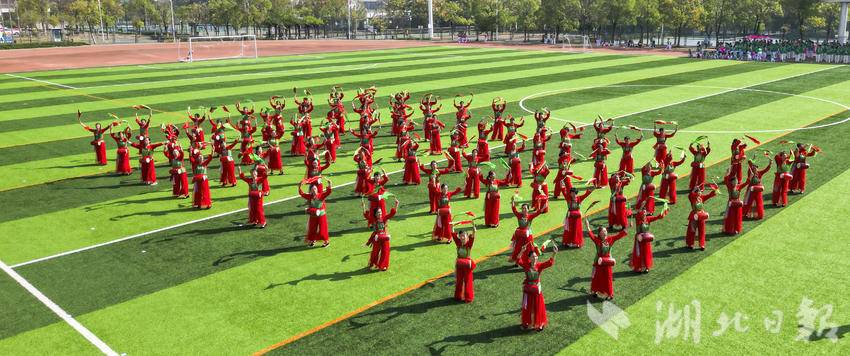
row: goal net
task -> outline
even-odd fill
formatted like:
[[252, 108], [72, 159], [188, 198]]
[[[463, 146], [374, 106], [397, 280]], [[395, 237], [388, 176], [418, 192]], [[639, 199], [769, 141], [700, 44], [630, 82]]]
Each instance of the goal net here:
[[591, 47], [589, 39], [589, 36], [583, 35], [564, 35], [562, 39], [562, 49], [566, 49], [576, 51], [590, 51]]
[[180, 61], [189, 62], [223, 59], [242, 58], [257, 58], [257, 44], [255, 35], [239, 35], [235, 36], [224, 36], [192, 37], [178, 45], [178, 57]]

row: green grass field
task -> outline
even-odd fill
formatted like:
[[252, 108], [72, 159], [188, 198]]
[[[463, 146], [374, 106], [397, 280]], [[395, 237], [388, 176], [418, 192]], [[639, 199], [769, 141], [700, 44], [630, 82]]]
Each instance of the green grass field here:
[[[126, 354], [248, 354], [263, 351], [284, 354], [494, 354], [583, 354], [612, 350], [683, 354], [797, 353], [844, 354], [849, 352], [850, 305], [847, 301], [847, 206], [835, 198], [850, 193], [850, 125], [842, 123], [850, 114], [850, 66], [693, 61], [682, 58], [455, 47], [420, 47], [403, 49], [177, 64], [99, 68], [30, 73], [0, 77], [0, 201], [21, 205], [0, 211], [0, 259], [114, 350]], [[245, 184], [232, 188], [212, 187], [213, 209], [194, 211], [189, 201], [171, 198], [166, 169], [159, 168], [160, 186], [140, 185], [138, 175], [114, 176], [112, 166], [94, 166], [89, 137], [75, 121], [78, 108], [89, 121], [108, 121], [108, 112], [130, 119], [137, 103], [154, 108], [154, 124], [184, 121], [186, 107], [222, 105], [251, 99], [261, 106], [271, 95], [288, 95], [287, 118], [294, 112], [291, 88], [311, 88], [319, 100], [334, 85], [342, 85], [350, 98], [356, 88], [377, 85], [381, 99], [377, 102], [385, 118], [387, 95], [408, 89], [416, 99], [429, 92], [443, 96], [446, 108], [454, 94], [474, 92], [473, 124], [490, 113], [489, 101], [497, 95], [508, 99], [508, 114], [529, 115], [523, 108], [550, 107], [554, 116], [549, 125], [556, 130], [566, 121], [586, 123], [598, 115], [617, 117], [618, 125], [649, 127], [659, 117], [679, 122], [682, 130], [671, 142], [680, 147], [707, 133], [715, 149], [708, 159], [710, 177], [722, 176], [728, 164], [729, 142], [746, 130], [763, 142], [754, 152], [787, 148], [780, 140], [815, 143], [825, 151], [811, 160], [810, 188], [783, 209], [768, 208], [764, 221], [745, 221], [745, 234], [732, 238], [719, 234], [726, 197], [711, 200], [708, 249], [694, 252], [682, 248], [688, 211], [685, 203], [673, 207], [668, 218], [654, 224], [656, 265], [651, 274], [634, 275], [627, 266], [632, 242], [628, 237], [614, 246], [616, 303], [631, 320], [615, 340], [588, 318], [588, 304], [601, 309], [601, 302], [587, 298], [593, 247], [559, 253], [555, 266], [542, 276], [551, 325], [541, 334], [518, 329], [522, 274], [506, 262], [505, 251], [516, 223], [509, 213], [509, 191], [503, 192], [503, 224], [498, 228], [480, 230], [472, 256], [481, 259], [476, 274], [476, 301], [468, 305], [452, 301], [455, 248], [431, 243], [425, 186], [399, 186], [401, 165], [385, 158], [383, 168], [393, 173], [389, 189], [401, 199], [400, 213], [391, 221], [392, 259], [389, 272], [365, 271], [369, 249], [363, 246], [369, 234], [352, 191], [356, 165], [349, 157], [358, 144], [346, 136], [337, 162], [327, 172], [337, 187], [329, 200], [332, 246], [322, 249], [303, 246], [303, 201], [295, 192], [304, 171], [299, 157], [285, 157], [286, 175], [270, 177], [271, 195], [265, 199], [269, 226], [262, 230], [245, 227], [247, 198]], [[96, 354], [100, 351], [9, 276], [0, 273], [0, 305], [0, 343], [0, 354]], [[657, 337], [656, 324], [665, 322], [669, 303], [679, 308], [696, 303], [701, 306], [701, 337]], [[805, 298], [834, 307], [810, 341], [798, 341], [798, 307]], [[534, 221], [534, 230], [540, 239], [560, 236], [566, 205], [552, 201], [552, 211]], [[747, 332], [730, 328], [716, 337], [720, 315], [744, 314]], [[396, 146], [385, 128], [376, 142], [376, 157], [390, 157]], [[453, 201], [454, 211], [483, 212], [483, 199]], [[638, 166], [651, 158], [650, 141], [634, 150]], [[778, 310], [785, 316], [777, 330], [764, 327], [764, 319]], [[585, 162], [573, 166], [579, 175], [590, 176], [593, 164]], [[577, 152], [589, 154], [589, 139], [575, 141]], [[463, 177], [459, 173], [445, 178], [449, 185], [462, 185]], [[322, 121], [327, 106], [318, 104], [313, 122]], [[599, 190], [589, 199], [607, 202], [608, 192]], [[835, 343], [820, 330], [835, 326]], [[687, 179], [687, 165], [680, 168], [680, 187]], [[608, 165], [616, 166], [620, 153], [615, 150]], [[109, 158], [113, 159], [115, 144], [108, 138]], [[520, 130], [530, 136], [533, 119]], [[217, 163], [212, 163], [211, 180], [217, 179]], [[627, 193], [634, 196], [639, 184], [630, 185]], [[444, 107], [443, 122], [454, 118]], [[503, 155], [494, 141], [495, 158]]]

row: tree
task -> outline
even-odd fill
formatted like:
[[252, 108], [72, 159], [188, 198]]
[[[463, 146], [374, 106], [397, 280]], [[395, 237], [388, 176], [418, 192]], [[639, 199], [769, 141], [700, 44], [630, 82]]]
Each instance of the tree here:
[[674, 29], [675, 37], [675, 46], [681, 46], [681, 38], [684, 30], [691, 26], [699, 24], [704, 11], [701, 0], [662, 0], [660, 8], [662, 9], [662, 16], [664, 23], [672, 25]]
[[639, 29], [640, 35], [640, 42], [644, 42], [645, 34], [648, 39], [649, 37], [649, 33], [653, 32], [661, 23], [661, 14], [659, 8], [659, 0], [637, 0], [635, 6], [635, 15], [637, 28]]
[[611, 37], [612, 43], [618, 35], [617, 29], [620, 29], [620, 26], [632, 24], [634, 20], [635, 4], [635, 0], [602, 0], [602, 8], [611, 30]]
[[807, 30], [808, 22], [816, 13], [816, 6], [819, 2], [819, 0], [782, 0], [781, 6], [786, 16], [786, 20], [792, 25], [792, 28], [797, 28], [800, 40], [801, 39], [805, 38], [804, 33]]
[[529, 29], [537, 28], [538, 14], [540, 8], [541, 2], [540, 0], [516, 0], [509, 2], [508, 6], [511, 12], [515, 16], [516, 25], [522, 28], [524, 36], [524, 41], [528, 41], [528, 33]]
[[465, 17], [465, 13], [459, 2], [448, 0], [441, 0], [433, 2], [435, 18], [439, 21], [449, 23], [452, 39], [454, 38], [455, 30], [455, 25], [466, 26], [474, 25], [474, 19], [469, 17]]
[[36, 28], [39, 24], [43, 32], [47, 30], [47, 24], [58, 24], [58, 17], [55, 15], [51, 15], [51, 7], [56, 5], [55, 3], [49, 0], [19, 0], [17, 3], [17, 9], [20, 25], [20, 26], [30, 28]]

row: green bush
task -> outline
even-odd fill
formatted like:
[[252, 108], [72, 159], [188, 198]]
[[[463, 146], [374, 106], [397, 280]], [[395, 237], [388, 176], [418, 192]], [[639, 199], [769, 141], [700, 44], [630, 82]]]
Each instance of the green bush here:
[[13, 49], [40, 48], [55, 47], [59, 47], [82, 46], [88, 44], [84, 42], [73, 42], [65, 41], [63, 42], [44, 42], [26, 43], [4, 44], [0, 44], [0, 50]]

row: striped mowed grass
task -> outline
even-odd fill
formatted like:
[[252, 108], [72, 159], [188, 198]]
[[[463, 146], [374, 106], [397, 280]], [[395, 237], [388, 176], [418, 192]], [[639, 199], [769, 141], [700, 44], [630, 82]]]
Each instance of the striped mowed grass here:
[[[450, 247], [430, 244], [428, 233], [434, 217], [428, 215], [423, 188], [396, 186], [397, 173], [390, 188], [402, 201], [400, 216], [391, 223], [393, 258], [389, 273], [365, 273], [367, 231], [349, 185], [337, 189], [331, 199], [332, 248], [307, 250], [300, 243], [304, 220], [300, 198], [291, 198], [303, 173], [297, 158], [287, 158], [287, 174], [270, 178], [273, 190], [267, 201], [282, 201], [266, 207], [271, 226], [264, 230], [245, 229], [243, 211], [32, 264], [28, 261], [204, 218], [245, 207], [245, 188], [213, 189], [214, 209], [194, 212], [185, 201], [172, 200], [166, 183], [154, 188], [139, 185], [134, 177], [110, 176], [111, 167], [93, 166], [88, 139], [73, 121], [78, 107], [92, 120], [106, 120], [109, 111], [130, 119], [133, 104], [143, 103], [155, 108], [154, 123], [182, 121], [186, 108], [252, 100], [259, 106], [271, 95], [290, 95], [293, 87], [310, 88], [317, 94], [337, 83], [348, 89], [376, 85], [382, 95], [409, 89], [415, 97], [434, 92], [445, 98], [444, 122], [454, 119], [447, 105], [454, 94], [474, 92], [473, 123], [489, 114], [489, 100], [498, 95], [509, 100], [509, 114], [524, 115], [518, 104], [529, 95], [556, 90], [567, 91], [524, 100], [526, 108], [549, 107], [556, 118], [588, 122], [596, 115], [623, 116], [619, 122], [647, 127], [658, 117], [679, 121], [684, 131], [766, 130], [835, 122], [847, 117], [844, 107], [803, 97], [808, 96], [841, 102], [850, 88], [844, 67], [696, 61], [663, 57], [641, 57], [447, 47], [396, 50], [272, 58], [250, 61], [210, 62], [200, 66], [158, 65], [161, 70], [125, 67], [26, 74], [31, 78], [78, 89], [12, 78], [0, 81], [0, 133], [7, 180], [0, 181], [4, 200], [20, 201], [43, 196], [28, 207], [0, 214], [0, 257], [26, 278], [118, 351], [141, 353], [254, 352], [324, 324], [368, 304], [451, 270], [454, 251]], [[519, 275], [506, 267], [502, 257], [493, 257], [479, 267], [479, 297], [469, 309], [444, 301], [451, 291], [450, 279], [437, 281], [282, 348], [281, 352], [304, 350], [345, 351], [356, 335], [372, 335], [361, 346], [378, 346], [382, 342], [414, 352], [460, 352], [454, 346], [469, 344], [476, 353], [519, 346], [529, 336], [515, 335]], [[553, 310], [551, 331], [564, 337], [535, 344], [542, 353], [555, 353], [593, 328], [578, 304], [583, 304], [580, 288], [589, 275], [589, 249], [565, 252], [545, 280], [568, 288], [545, 290]], [[0, 348], [7, 351], [89, 348], [84, 341], [10, 281], [2, 281], [3, 298], [22, 306], [8, 316]], [[630, 305], [729, 242], [718, 238], [703, 255], [671, 253], [651, 275], [617, 279], [618, 299]], [[503, 250], [514, 227], [506, 198], [502, 200], [505, 222], [497, 229], [480, 230], [474, 253], [477, 258]], [[653, 230], [670, 241], [658, 249], [677, 251], [686, 207], [678, 205], [667, 219]], [[722, 175], [730, 139], [741, 134], [710, 134], [716, 150], [708, 160], [716, 166], [714, 175]], [[353, 181], [355, 165], [344, 152], [328, 174], [337, 186]], [[566, 207], [553, 201], [553, 211], [535, 221], [535, 231], [558, 230]], [[827, 130], [799, 131], [797, 140], [817, 143], [838, 153], [841, 142], [828, 147], [824, 133], [841, 133], [843, 124]], [[482, 201], [460, 199], [452, 204], [456, 212], [482, 210]], [[395, 148], [392, 138], [380, 137], [376, 157], [389, 157]], [[637, 147], [636, 162], [646, 162], [651, 152], [648, 143]], [[685, 145], [701, 133], [681, 132], [673, 145]], [[757, 134], [770, 147], [784, 132]], [[583, 162], [575, 167], [579, 175], [589, 176], [591, 166]], [[838, 173], [812, 173], [814, 184]], [[350, 153], [357, 145], [348, 136], [341, 151]], [[398, 163], [384, 162], [388, 173], [402, 169]], [[624, 257], [630, 244], [623, 240], [616, 250]], [[323, 119], [324, 105], [318, 105], [313, 122]], [[447, 177], [449, 185], [461, 185], [461, 175]], [[578, 151], [587, 154], [589, 143], [579, 140]], [[606, 192], [598, 191], [591, 199], [607, 201]], [[563, 123], [553, 118], [549, 125], [557, 130]], [[724, 202], [715, 202], [713, 213], [718, 214]], [[520, 130], [530, 135], [532, 121]], [[376, 338], [385, 327], [395, 331]], [[382, 99], [378, 107], [388, 116]], [[518, 193], [528, 197], [528, 187]]]

